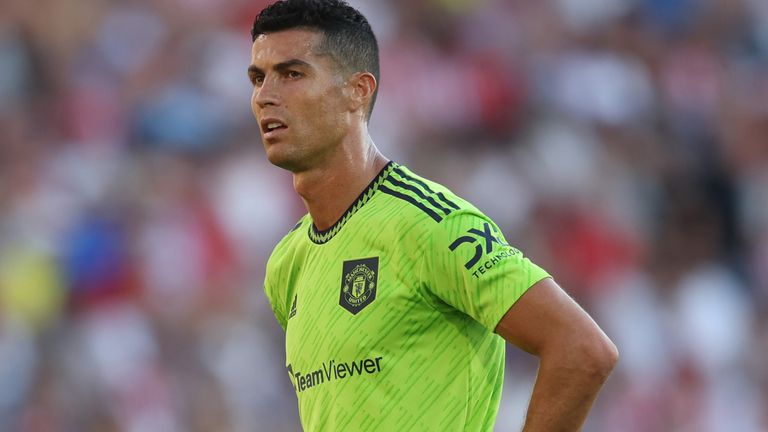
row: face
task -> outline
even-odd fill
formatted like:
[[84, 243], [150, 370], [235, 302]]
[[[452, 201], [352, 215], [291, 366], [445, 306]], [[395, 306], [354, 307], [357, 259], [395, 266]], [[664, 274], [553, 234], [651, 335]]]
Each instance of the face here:
[[260, 128], [268, 160], [275, 165], [294, 172], [304, 171], [320, 164], [338, 149], [352, 121], [349, 106], [349, 91], [343, 77], [330, 56], [319, 54], [317, 48], [322, 40], [322, 33], [306, 30], [288, 30], [261, 35], [253, 42], [251, 63], [248, 73], [253, 86], [251, 102], [252, 110]]

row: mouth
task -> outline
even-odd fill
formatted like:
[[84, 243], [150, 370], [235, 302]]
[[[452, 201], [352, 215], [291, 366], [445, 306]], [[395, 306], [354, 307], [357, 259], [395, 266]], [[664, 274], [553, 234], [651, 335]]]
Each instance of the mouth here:
[[266, 139], [273, 138], [286, 130], [288, 126], [280, 120], [271, 118], [261, 120], [260, 124], [263, 136]]

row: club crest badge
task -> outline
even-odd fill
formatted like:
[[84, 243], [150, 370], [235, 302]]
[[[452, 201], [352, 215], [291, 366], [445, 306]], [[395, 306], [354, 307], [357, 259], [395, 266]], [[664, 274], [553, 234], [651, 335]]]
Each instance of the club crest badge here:
[[339, 304], [349, 312], [355, 315], [375, 300], [377, 287], [378, 265], [378, 257], [361, 259], [343, 262], [343, 269]]

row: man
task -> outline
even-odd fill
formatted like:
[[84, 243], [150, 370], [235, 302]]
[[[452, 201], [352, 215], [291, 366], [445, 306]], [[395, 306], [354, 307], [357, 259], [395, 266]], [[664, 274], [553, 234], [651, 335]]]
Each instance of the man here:
[[297, 395], [302, 426], [308, 431], [492, 431], [502, 392], [505, 340], [541, 358], [525, 424], [525, 431], [579, 431], [598, 392], [617, 360], [616, 348], [587, 314], [543, 271], [505, 241], [498, 227], [477, 209], [442, 186], [420, 177], [404, 166], [388, 161], [375, 147], [366, 128], [376, 96], [379, 75], [377, 42], [364, 16], [341, 1], [284, 0], [267, 7], [254, 20], [251, 64], [247, 71], [253, 84], [252, 109], [260, 127], [268, 161], [293, 173], [293, 185], [309, 211], [274, 249], [267, 266], [265, 291], [278, 321], [286, 333], [286, 365]]

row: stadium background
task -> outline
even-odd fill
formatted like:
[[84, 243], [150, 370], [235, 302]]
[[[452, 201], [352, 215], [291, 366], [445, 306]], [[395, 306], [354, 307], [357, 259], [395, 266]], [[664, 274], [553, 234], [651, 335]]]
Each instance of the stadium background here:
[[[765, 0], [429, 0], [366, 1], [352, 1], [366, 13], [378, 35], [382, 53], [382, 86], [371, 126], [374, 139], [385, 154], [472, 200], [504, 228], [506, 237], [546, 268], [593, 314], [621, 349], [621, 360], [590, 416], [586, 431], [768, 431], [768, 11]], [[264, 0], [3, 1], [0, 5], [0, 431], [298, 431], [295, 399], [283, 365], [282, 337], [261, 291], [264, 263], [272, 247], [303, 213], [287, 175], [266, 164], [249, 106], [250, 86], [245, 73], [250, 54], [249, 25]], [[532, 357], [511, 349], [498, 430], [519, 430], [537, 364]]]

